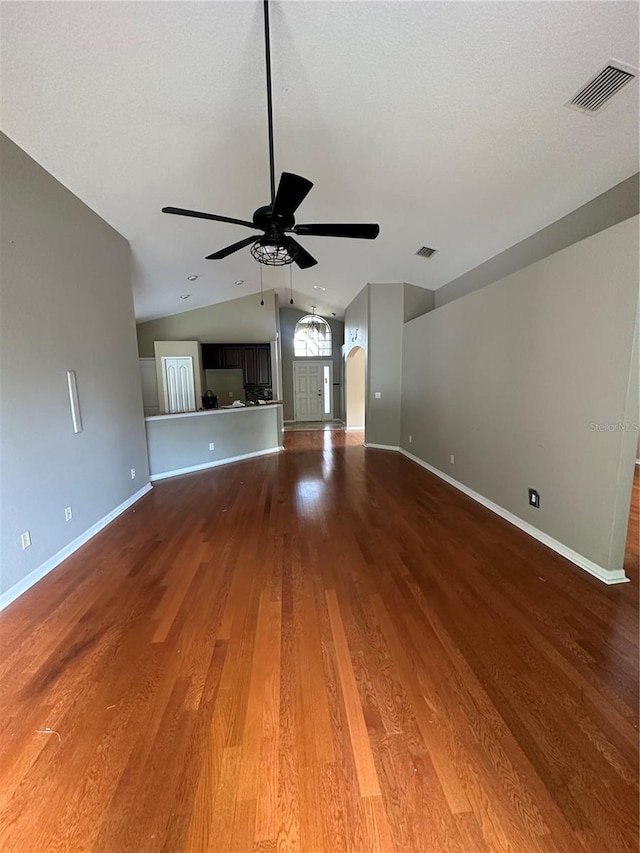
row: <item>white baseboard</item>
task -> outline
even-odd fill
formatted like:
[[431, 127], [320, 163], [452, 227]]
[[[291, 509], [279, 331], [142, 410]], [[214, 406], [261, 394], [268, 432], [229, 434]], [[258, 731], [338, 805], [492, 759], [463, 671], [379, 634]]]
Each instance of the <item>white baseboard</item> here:
[[377, 449], [391, 451], [400, 451], [400, 447], [396, 446], [391, 446], [373, 443], [369, 443], [365, 442], [364, 445], [367, 448]]
[[263, 450], [240, 455], [197, 465], [150, 475], [151, 482], [189, 473], [191, 473], [250, 459], [279, 452], [284, 450], [284, 446], [278, 446]]
[[79, 536], [9, 589], [0, 596], [0, 611], [10, 604], [76, 551], [117, 517], [146, 494], [153, 488], [150, 482], [122, 503], [85, 531]]
[[636, 460], [635, 464], [638, 465], [640, 465], [640, 459], [636, 459]]
[[346, 431], [363, 431], [364, 429], [364, 425], [362, 426], [348, 426], [346, 427]]
[[590, 560], [534, 526], [497, 504], [402, 448], [400, 448], [400, 453], [412, 461], [429, 471], [523, 531], [608, 585], [630, 582], [622, 570], [609, 571]]

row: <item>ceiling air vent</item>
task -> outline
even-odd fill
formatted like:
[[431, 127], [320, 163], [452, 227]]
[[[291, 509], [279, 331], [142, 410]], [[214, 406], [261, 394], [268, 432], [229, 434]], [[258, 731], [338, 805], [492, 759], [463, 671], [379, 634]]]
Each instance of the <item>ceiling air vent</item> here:
[[636, 78], [638, 71], [631, 67], [612, 61], [591, 78], [591, 80], [565, 105], [582, 112], [593, 113], [598, 112], [627, 84]]
[[419, 257], [430, 258], [437, 252], [437, 249], [429, 248], [423, 245], [416, 253]]

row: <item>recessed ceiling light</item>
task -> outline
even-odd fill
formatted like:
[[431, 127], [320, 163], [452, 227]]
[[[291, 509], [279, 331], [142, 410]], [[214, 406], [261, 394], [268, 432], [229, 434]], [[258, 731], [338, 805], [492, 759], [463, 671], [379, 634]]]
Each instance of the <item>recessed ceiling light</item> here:
[[322, 291], [325, 291], [326, 289], [325, 287], [318, 285], [313, 285], [314, 289]]
[[185, 300], [189, 298], [191, 294], [187, 293], [188, 294], [184, 294], [180, 295], [180, 299]]
[[233, 283], [237, 286], [241, 285], [246, 281], [244, 280], [237, 280]]
[[187, 276], [187, 278], [188, 281], [193, 281], [197, 280], [199, 276], [197, 275], [191, 275]]

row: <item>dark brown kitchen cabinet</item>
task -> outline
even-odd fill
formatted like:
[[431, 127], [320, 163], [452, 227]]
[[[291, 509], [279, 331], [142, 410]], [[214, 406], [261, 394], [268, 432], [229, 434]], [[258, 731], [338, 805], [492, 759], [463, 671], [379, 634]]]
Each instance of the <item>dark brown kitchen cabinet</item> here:
[[206, 344], [202, 345], [202, 361], [203, 369], [243, 369], [244, 386], [254, 386], [271, 387], [271, 361], [269, 344]]
[[243, 369], [244, 365], [243, 356], [243, 345], [237, 345], [202, 344], [202, 357], [203, 369]]
[[257, 384], [262, 386], [271, 387], [272, 382], [271, 371], [271, 358], [269, 345], [256, 345], [257, 380]]
[[225, 345], [220, 347], [221, 353], [221, 368], [228, 369], [243, 369], [243, 346], [239, 345]]
[[243, 353], [245, 380], [245, 385], [254, 385], [266, 387], [271, 387], [270, 345], [245, 345], [243, 348]]
[[243, 359], [244, 381], [245, 386], [257, 384], [256, 359], [256, 346], [244, 346], [242, 351], [243, 353]]
[[202, 363], [203, 369], [219, 369], [221, 366], [220, 360], [221, 354], [220, 352], [221, 348], [218, 344], [202, 344], [201, 348], [202, 354]]

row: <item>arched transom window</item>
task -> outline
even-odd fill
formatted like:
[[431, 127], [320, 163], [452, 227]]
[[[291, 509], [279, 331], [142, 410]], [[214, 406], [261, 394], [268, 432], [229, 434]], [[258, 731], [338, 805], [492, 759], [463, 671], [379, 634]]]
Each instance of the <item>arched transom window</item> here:
[[296, 325], [294, 337], [294, 356], [299, 357], [330, 357], [332, 353], [332, 342], [330, 326], [326, 320], [314, 314], [302, 317]]

